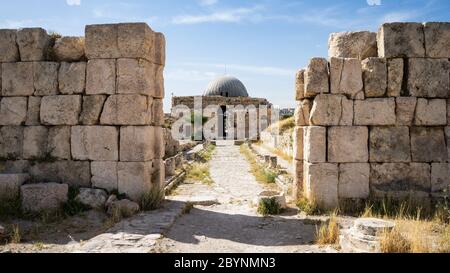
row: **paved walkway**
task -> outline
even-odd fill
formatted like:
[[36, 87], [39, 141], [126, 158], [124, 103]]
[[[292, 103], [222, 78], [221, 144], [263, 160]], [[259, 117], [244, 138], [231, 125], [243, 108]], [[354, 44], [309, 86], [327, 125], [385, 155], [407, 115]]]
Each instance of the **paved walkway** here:
[[250, 165], [240, 153], [239, 146], [232, 146], [225, 143], [217, 143], [217, 149], [210, 163], [210, 172], [215, 184], [208, 186], [194, 183], [181, 185], [176, 192], [176, 196], [170, 198], [178, 200], [185, 200], [194, 199], [198, 201], [202, 200], [207, 204], [209, 199], [210, 206], [196, 206], [188, 213], [179, 218], [162, 239], [158, 240], [152, 252], [167, 252], [176, 253], [191, 252], [195, 253], [214, 252], [218, 253], [225, 252], [236, 252], [240, 253], [251, 252], [334, 252], [330, 249], [321, 249], [311, 244], [314, 239], [315, 225], [309, 225], [300, 218], [295, 211], [288, 211], [281, 216], [264, 218], [256, 214], [256, 208], [252, 205], [252, 201], [264, 188], [254, 177], [250, 172]]

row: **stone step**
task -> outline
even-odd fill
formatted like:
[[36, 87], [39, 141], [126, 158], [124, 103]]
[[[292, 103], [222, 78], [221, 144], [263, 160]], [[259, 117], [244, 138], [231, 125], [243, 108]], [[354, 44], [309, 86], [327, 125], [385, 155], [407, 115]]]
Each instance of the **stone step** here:
[[392, 222], [374, 218], [362, 218], [356, 220], [354, 226], [358, 231], [359, 232], [365, 235], [374, 236], [378, 236], [381, 232], [386, 231], [390, 231], [395, 227], [395, 223]]

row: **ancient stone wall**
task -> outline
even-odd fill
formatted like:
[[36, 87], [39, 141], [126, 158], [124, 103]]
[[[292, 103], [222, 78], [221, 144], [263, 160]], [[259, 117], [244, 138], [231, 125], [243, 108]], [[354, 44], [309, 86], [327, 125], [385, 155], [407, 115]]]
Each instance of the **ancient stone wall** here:
[[390, 197], [401, 199], [410, 197], [427, 203], [432, 199], [449, 195], [450, 175], [450, 73], [450, 23], [389, 23], [383, 25], [377, 34], [367, 32], [331, 34], [330, 42], [330, 59], [313, 58], [306, 69], [299, 71], [297, 75], [296, 96], [298, 103], [296, 114], [295, 144], [296, 174], [296, 194], [305, 193], [306, 197], [324, 207], [332, 208], [347, 200]]
[[36, 28], [13, 30], [0, 30], [0, 71], [1, 75], [0, 120], [0, 173], [30, 173], [31, 182], [51, 182], [64, 183], [76, 187], [91, 187], [118, 191], [135, 200], [153, 187], [161, 187], [164, 179], [164, 147], [162, 127], [164, 120], [163, 106], [164, 90], [163, 73], [165, 62], [165, 40], [163, 34], [154, 32], [145, 23], [90, 25], [86, 27], [86, 37], [50, 37], [44, 29]]

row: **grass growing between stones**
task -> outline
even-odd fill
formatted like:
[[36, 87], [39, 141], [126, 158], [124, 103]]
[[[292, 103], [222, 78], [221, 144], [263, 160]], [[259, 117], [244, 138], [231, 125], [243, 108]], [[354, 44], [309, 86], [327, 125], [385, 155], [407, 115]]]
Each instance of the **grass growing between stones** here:
[[340, 228], [337, 219], [337, 212], [334, 212], [331, 216], [328, 222], [328, 223], [323, 224], [319, 227], [317, 227], [316, 232], [316, 238], [315, 240], [316, 244], [321, 245], [338, 245], [339, 241], [340, 232]]
[[240, 151], [251, 165], [251, 172], [255, 177], [257, 181], [266, 184], [274, 184], [278, 174], [270, 170], [266, 169], [264, 165], [257, 162], [256, 157], [247, 145], [246, 146], [245, 144], [240, 146]]
[[267, 198], [260, 200], [257, 211], [260, 214], [264, 216], [275, 215], [276, 215], [280, 214], [282, 210], [279, 204], [276, 199], [277, 198]]
[[154, 210], [160, 208], [163, 202], [165, 193], [164, 194], [164, 189], [160, 189], [157, 187], [152, 187], [150, 191], [149, 191], [141, 197], [140, 203], [140, 207], [142, 211], [149, 211]]
[[189, 166], [187, 170], [187, 174], [186, 177], [187, 181], [197, 181], [202, 183], [206, 185], [212, 185], [213, 181], [210, 175], [210, 168], [208, 163], [200, 163], [196, 162]]

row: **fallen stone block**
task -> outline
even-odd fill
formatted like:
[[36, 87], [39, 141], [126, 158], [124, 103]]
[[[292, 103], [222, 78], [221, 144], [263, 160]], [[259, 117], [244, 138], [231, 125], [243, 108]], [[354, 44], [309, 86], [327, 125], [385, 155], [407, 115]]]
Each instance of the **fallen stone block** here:
[[40, 115], [41, 117], [41, 123], [45, 125], [77, 125], [79, 116], [81, 109], [81, 95], [60, 95], [58, 96], [47, 96], [42, 98], [41, 103]]
[[426, 56], [430, 58], [450, 58], [450, 22], [427, 22], [424, 24], [425, 42], [426, 52]]
[[46, 183], [44, 184], [33, 184], [25, 185], [21, 187], [22, 208], [25, 212], [41, 212], [52, 211], [60, 209], [64, 203], [68, 200], [68, 184]]
[[117, 94], [138, 94], [150, 96], [154, 96], [155, 88], [155, 80], [154, 76], [156, 76], [154, 70], [155, 66], [151, 63], [143, 59], [117, 59]]
[[27, 114], [25, 125], [31, 126], [32, 125], [40, 125], [40, 111], [41, 97], [36, 97], [30, 96], [32, 97], [28, 97]]
[[103, 126], [75, 126], [71, 128], [71, 147], [72, 157], [76, 160], [108, 161], [115, 161], [119, 160], [119, 133], [117, 127]]
[[409, 63], [408, 68], [408, 90], [412, 96], [431, 98], [449, 98], [449, 89], [450, 81], [449, 77], [450, 69], [450, 63], [448, 59], [435, 59], [413, 58], [408, 60]]
[[106, 100], [106, 96], [104, 95], [92, 95], [90, 96], [83, 96], [83, 101], [82, 110], [80, 116], [80, 123], [84, 125], [95, 125], [99, 123], [101, 112], [103, 108], [104, 104]]
[[382, 58], [369, 58], [362, 61], [362, 66], [364, 82], [364, 89], [366, 97], [382, 97], [386, 94], [387, 86], [387, 78], [388, 80], [387, 71], [387, 66], [386, 59]]
[[304, 157], [306, 162], [313, 163], [321, 163], [326, 162], [326, 131], [327, 131], [326, 127], [310, 126], [305, 128], [304, 145]]
[[319, 94], [330, 93], [329, 86], [328, 61], [323, 58], [312, 58], [305, 72], [305, 97], [309, 98], [315, 96]]
[[335, 163], [363, 163], [368, 162], [369, 156], [368, 145], [367, 147], [368, 139], [368, 127], [363, 127], [343, 126], [341, 127], [330, 127], [328, 130], [328, 162]]
[[114, 161], [109, 162], [103, 161], [103, 162], [100, 161], [96, 162], [91, 162], [92, 182], [93, 187], [97, 188], [104, 189], [110, 192], [118, 189], [117, 165], [118, 163]]
[[90, 95], [107, 94], [116, 94], [116, 60], [112, 59], [96, 59], [94, 60], [89, 60], [87, 64], [86, 90], [86, 94]]
[[381, 98], [377, 99], [356, 100], [354, 103], [354, 116], [355, 114], [354, 123], [356, 125], [385, 125], [387, 126], [396, 124], [396, 117], [395, 106], [396, 108], [395, 98]]
[[397, 98], [396, 99], [396, 111], [397, 125], [400, 125], [411, 126], [413, 123], [416, 111], [417, 99], [418, 98], [412, 97], [399, 97]]
[[333, 126], [342, 125], [349, 126], [353, 124], [353, 101], [348, 99], [342, 95], [321, 94], [316, 96], [310, 115], [310, 119], [309, 124], [313, 125], [322, 126]]
[[328, 45], [328, 54], [330, 58], [334, 57], [347, 58], [356, 58], [360, 60], [363, 60], [369, 57], [377, 57], [377, 34], [373, 32], [363, 31], [358, 32], [347, 32], [331, 33], [329, 38]]
[[19, 49], [20, 53], [21, 61], [28, 61], [26, 62], [35, 61], [45, 61], [47, 57], [51, 43], [51, 38], [44, 29], [40, 28], [22, 28], [17, 33], [17, 42]]
[[320, 207], [327, 209], [335, 209], [338, 205], [338, 194], [339, 172], [337, 164], [323, 163], [313, 164], [309, 163], [305, 163], [305, 193], [307, 198], [312, 202], [316, 204]]
[[104, 125], [147, 125], [151, 123], [151, 111], [152, 99], [142, 95], [114, 95], [108, 97], [104, 105], [103, 111], [100, 118], [100, 123]]
[[75, 62], [79, 61], [83, 59], [85, 54], [85, 41], [84, 37], [61, 37], [55, 41], [55, 45], [53, 47], [56, 59], [61, 62]]
[[432, 194], [436, 196], [436, 195], [444, 197], [450, 197], [450, 164], [448, 163], [433, 163], [431, 169], [431, 190]]
[[54, 159], [63, 160], [71, 160], [71, 146], [70, 142], [71, 134], [71, 130], [70, 126], [55, 126], [49, 128], [47, 148], [47, 155]]
[[411, 197], [420, 198], [428, 197], [431, 189], [430, 174], [431, 172], [429, 164], [423, 163], [387, 163], [383, 164], [371, 164], [371, 172], [370, 179], [371, 193], [374, 197], [378, 197], [382, 198], [387, 197], [402, 199]]
[[17, 31], [18, 30], [8, 29], [1, 29], [0, 32], [0, 63], [3, 63], [16, 62], [20, 61], [20, 57], [18, 47], [16, 43]]
[[22, 157], [23, 143], [23, 135], [24, 127], [20, 126], [2, 126], [0, 129], [0, 158], [10, 160], [19, 159]]
[[32, 96], [34, 92], [33, 71], [33, 63], [29, 62], [19, 62], [15, 63], [2, 63], [2, 96]]
[[2, 97], [0, 103], [0, 125], [21, 125], [25, 123], [27, 116], [27, 97]]
[[79, 193], [75, 198], [76, 201], [80, 203], [93, 209], [103, 210], [108, 197], [107, 193], [103, 190], [99, 189], [84, 188], [79, 189]]
[[43, 126], [28, 126], [24, 128], [23, 152], [23, 159], [31, 159], [35, 160], [39, 159], [43, 159], [47, 157], [47, 147], [48, 129]]
[[31, 178], [30, 177], [29, 175], [24, 173], [19, 173], [21, 174], [0, 174], [0, 202], [4, 202], [9, 200], [13, 200], [19, 198], [20, 194], [20, 187]]
[[387, 84], [387, 95], [390, 97], [400, 97], [402, 89], [403, 80], [404, 74], [404, 63], [403, 59], [399, 58], [395, 58], [397, 59], [388, 59], [387, 62], [387, 71], [388, 75]]
[[58, 95], [58, 75], [59, 63], [55, 62], [33, 62], [34, 88], [35, 89], [34, 96], [43, 96]]
[[85, 91], [86, 77], [86, 62], [76, 62], [72, 63], [62, 62], [59, 71], [58, 75], [59, 83], [59, 89], [62, 94], [70, 95], [75, 94], [81, 94]]
[[339, 165], [339, 176], [338, 195], [340, 199], [368, 199], [370, 191], [369, 187], [370, 169], [370, 163], [346, 163]]
[[304, 99], [305, 87], [304, 83], [305, 81], [305, 69], [300, 69], [296, 74], [295, 88], [296, 92], [296, 100], [299, 101], [303, 100]]
[[398, 127], [372, 127], [370, 131], [370, 144], [369, 148], [370, 152], [370, 162], [386, 162], [390, 163], [401, 162], [411, 162], [411, 153], [410, 136], [409, 127], [405, 126], [400, 126]]
[[445, 149], [446, 145], [446, 142], [444, 133], [444, 129], [436, 127], [411, 127], [411, 142], [412, 158], [413, 162], [436, 162], [443, 163], [447, 161], [448, 157], [447, 153]]
[[379, 29], [377, 38], [378, 44], [378, 56], [384, 58], [418, 58], [425, 57], [425, 49], [424, 28], [421, 23], [386, 23]]
[[419, 98], [417, 102], [416, 112], [415, 117], [414, 124], [420, 126], [431, 126], [446, 125], [447, 123], [446, 110], [447, 112], [447, 101], [443, 99], [432, 99], [430, 100]]
[[361, 61], [355, 58], [354, 59], [344, 58], [338, 58], [332, 57], [330, 63], [330, 73], [331, 89], [331, 93], [336, 94], [343, 94], [348, 96], [353, 99], [364, 99], [362, 71]]

